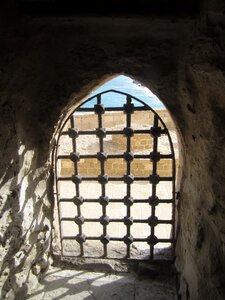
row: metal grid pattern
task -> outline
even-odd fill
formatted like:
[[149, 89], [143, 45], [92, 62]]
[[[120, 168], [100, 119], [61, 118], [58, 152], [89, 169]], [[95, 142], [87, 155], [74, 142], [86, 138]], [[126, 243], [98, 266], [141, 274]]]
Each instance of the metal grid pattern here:
[[[62, 216], [59, 208], [59, 219], [60, 229], [64, 221], [75, 223], [78, 228], [79, 233], [73, 236], [65, 236], [61, 229], [61, 246], [63, 255], [63, 241], [68, 240], [75, 240], [79, 245], [79, 257], [86, 257], [84, 251], [84, 246], [87, 241], [100, 241], [103, 248], [103, 253], [102, 257], [108, 258], [108, 246], [110, 242], [115, 241], [124, 243], [126, 247], [124, 258], [131, 258], [131, 245], [135, 242], [146, 242], [149, 246], [149, 259], [154, 260], [154, 248], [157, 243], [170, 243], [173, 248], [175, 240], [175, 157], [171, 138], [169, 132], [164, 123], [154, 110], [140, 100], [128, 94], [113, 90], [110, 90], [88, 99], [85, 103], [96, 97], [96, 104], [92, 107], [84, 108], [83, 104], [74, 111], [79, 112], [92, 112], [96, 114], [98, 119], [98, 127], [92, 130], [78, 130], [76, 127], [76, 120], [72, 112], [68, 120], [70, 120], [70, 127], [66, 130], [62, 129], [59, 136], [66, 135], [71, 139], [73, 151], [68, 155], [58, 154], [56, 149], [56, 162], [65, 159], [72, 161], [74, 166], [74, 174], [71, 176], [60, 176], [59, 172], [56, 167], [56, 186], [63, 181], [68, 181], [73, 182], [75, 189], [75, 193], [69, 198], [61, 198], [57, 191], [58, 207], [65, 202], [73, 203], [77, 209], [77, 213], [75, 216], [67, 217]], [[107, 111], [113, 112], [122, 111], [126, 117], [126, 127], [122, 130], [106, 130], [103, 126], [103, 114]], [[76, 139], [82, 135], [94, 135], [98, 138], [99, 144], [99, 152], [91, 154], [81, 154], [77, 152], [77, 146]], [[123, 135], [126, 139], [126, 147], [123, 154], [107, 154], [104, 148], [104, 138], [108, 135]], [[153, 112], [154, 116], [154, 121], [152, 125], [149, 129], [132, 129], [132, 114], [136, 111], [149, 110]], [[148, 134], [152, 141], [152, 149], [149, 149], [149, 154], [136, 154], [131, 151], [131, 142], [134, 134]], [[80, 176], [79, 169], [78, 163], [80, 159], [89, 159], [94, 158], [98, 160], [100, 164], [100, 174], [97, 176]], [[126, 173], [122, 176], [108, 176], [105, 171], [105, 162], [109, 159], [117, 159], [122, 157], [126, 163]], [[134, 159], [144, 159], [152, 161], [152, 172], [147, 176], [133, 176], [131, 172], [131, 164]], [[101, 186], [101, 194], [99, 198], [94, 198], [90, 199], [84, 198], [80, 192], [80, 184], [85, 181], [90, 182], [95, 182]], [[126, 186], [126, 194], [124, 198], [120, 199], [112, 199], [107, 196], [106, 189], [107, 182], [123, 182]], [[126, 98], [126, 103], [121, 107], [104, 107], [101, 100], [102, 95], [110, 92], [118, 93]], [[149, 181], [149, 197], [146, 199], [136, 199], [132, 197], [131, 186], [134, 182], [141, 182], [144, 181]], [[138, 219], [131, 216], [131, 206], [135, 203], [148, 203], [151, 208], [151, 213], [148, 218]], [[100, 204], [102, 209], [102, 214], [100, 218], [85, 218], [82, 214], [82, 207], [83, 203], [93, 203]], [[126, 215], [122, 218], [109, 218], [107, 214], [107, 205], [110, 203], [122, 203], [126, 208]], [[172, 217], [168, 220], [161, 220], [156, 217], [156, 207], [161, 203], [170, 203], [172, 206]], [[164, 181], [170, 181], [172, 184], [172, 193], [170, 199], [160, 199], [157, 195], [157, 184]], [[164, 159], [171, 159], [172, 163], [172, 176], [162, 177], [157, 174], [157, 165], [159, 161]], [[110, 236], [107, 232], [107, 226], [115, 222], [123, 223], [126, 229], [126, 234], [122, 237]], [[134, 238], [131, 234], [131, 229], [132, 225], [137, 223], [148, 224], [149, 230], [145, 238]], [[99, 236], [89, 236], [83, 229], [83, 225], [89, 222], [100, 223], [102, 227], [102, 234]], [[170, 238], [158, 238], [155, 233], [155, 227], [160, 224], [171, 224], [172, 230]], [[158, 140], [161, 135], [167, 135], [170, 143], [170, 154], [161, 154], [158, 150]], [[141, 104], [136, 107], [132, 102], [133, 99]]]

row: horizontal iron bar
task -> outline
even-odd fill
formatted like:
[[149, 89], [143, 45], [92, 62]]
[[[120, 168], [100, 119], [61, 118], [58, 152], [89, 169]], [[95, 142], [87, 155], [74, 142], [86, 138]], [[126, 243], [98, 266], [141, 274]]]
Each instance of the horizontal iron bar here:
[[[105, 111], [120, 111], [124, 112], [124, 108], [122, 107], [105, 107]], [[94, 112], [94, 108], [79, 108], [75, 111], [80, 112]], [[141, 107], [137, 106], [139, 107], [134, 107], [134, 111], [144, 111], [149, 110], [149, 108], [145, 106], [139, 106]]]
[[[79, 155], [80, 160], [81, 159], [86, 158], [91, 158], [89, 159], [93, 158], [96, 158], [97, 160], [97, 154], [89, 154], [87, 155]], [[70, 160], [70, 155], [69, 154], [67, 155], [59, 155], [58, 154], [57, 159], [66, 159]]]
[[[94, 158], [96, 159], [98, 158], [97, 154], [88, 154], [82, 155], [82, 153], [79, 157], [81, 158], [79, 159], [90, 159]], [[124, 158], [124, 155], [122, 154], [107, 154], [107, 159], [110, 158]], [[70, 155], [69, 154], [67, 155], [59, 155], [58, 154], [57, 159], [70, 159]], [[149, 155], [146, 155], [146, 158], [149, 158]]]
[[[160, 224], [172, 224], [173, 220], [157, 220], [157, 223]], [[135, 219], [134, 218], [133, 223], [148, 223], [148, 219]], [[111, 222], [111, 220], [108, 221]]]
[[160, 177], [160, 181], [173, 181], [174, 179], [174, 177], [172, 176], [168, 176], [170, 177]]
[[[85, 199], [84, 197], [83, 202], [86, 203], [99, 203], [99, 199]], [[167, 204], [168, 203], [173, 203], [173, 199], [158, 199], [158, 202], [163, 204], [163, 203]], [[147, 203], [150, 201], [147, 199], [133, 199], [133, 202], [136, 203]], [[122, 199], [110, 199], [109, 197], [109, 203], [124, 203], [124, 200]], [[63, 198], [59, 199], [59, 202], [72, 202], [75, 200], [72, 198]]]
[[[176, 241], [173, 239], [167, 239], [159, 238], [161, 239], [157, 239], [157, 243], [173, 243]], [[110, 237], [110, 241], [119, 241], [124, 242], [124, 238], [122, 237]], [[147, 242], [147, 238], [133, 238], [133, 242]], [[65, 240], [76, 240], [76, 237], [74, 236], [64, 236], [60, 239]], [[100, 242], [101, 237], [96, 237], [86, 236], [85, 239], [88, 240], [99, 240]]]
[[[146, 159], [150, 159], [150, 155], [148, 154], [135, 154], [134, 152], [134, 159], [137, 158], [141, 159], [139, 158]], [[173, 155], [171, 154], [160, 154], [160, 159], [172, 159], [173, 157]]]
[[[134, 180], [139, 181], [149, 181], [149, 177], [147, 176], [134, 176]], [[159, 181], [172, 181], [173, 179], [174, 178], [170, 176], [168, 177], [159, 177]]]
[[160, 159], [171, 159], [175, 157], [171, 154], [160, 154]]
[[[83, 130], [78, 132], [79, 135], [96, 135], [96, 131], [94, 130]], [[150, 129], [136, 130], [134, 128], [133, 133], [136, 134], [151, 134], [151, 130]], [[120, 134], [123, 135], [123, 130], [106, 130], [105, 134], [108, 135]], [[63, 135], [69, 135], [69, 131], [64, 131], [60, 134]], [[161, 134], [165, 134], [166, 132], [166, 130], [165, 129], [161, 129]]]
[[[149, 181], [149, 176], [134, 176], [134, 181]], [[86, 177], [82, 177], [82, 180], [85, 181], [98, 181], [98, 177], [88, 176], [84, 176]], [[119, 177], [112, 176], [108, 177], [108, 181], [124, 181], [123, 177]], [[72, 178], [70, 177], [62, 176], [57, 178], [58, 181], [72, 181]], [[173, 181], [173, 177], [171, 176], [169, 177], [159, 177], [159, 181]]]
[[[89, 181], [98, 181], [98, 177], [88, 176], [84, 177], [82, 177], [82, 180]], [[65, 177], [58, 177], [57, 180], [60, 181], [72, 181], [72, 178], [71, 177], [67, 177], [63, 176]], [[108, 180], [113, 181], [123, 181], [123, 177], [109, 177]]]
[[[80, 158], [81, 159], [94, 159], [92, 158], [98, 159], [97, 154], [93, 154], [82, 155], [81, 153]], [[148, 154], [134, 154], [134, 159], [141, 159], [139, 158], [146, 159], [150, 159], [150, 155]], [[124, 155], [122, 154], [107, 154], [107, 159], [118, 158], [124, 158]], [[173, 155], [171, 154], [160, 154], [160, 159], [168, 159], [173, 158]], [[70, 159], [70, 155], [59, 155], [58, 154], [57, 159]]]
[[[83, 222], [100, 222], [100, 218], [84, 218]], [[124, 219], [115, 218], [113, 219], [109, 219], [109, 223], [119, 223], [124, 222]], [[174, 220], [157, 220], [157, 223], [160, 224], [172, 224], [172, 221]], [[135, 219], [134, 218], [133, 223], [148, 223], [148, 219]], [[69, 217], [63, 217], [59, 219], [61, 220], [59, 221], [73, 221], [74, 223], [75, 218]]]

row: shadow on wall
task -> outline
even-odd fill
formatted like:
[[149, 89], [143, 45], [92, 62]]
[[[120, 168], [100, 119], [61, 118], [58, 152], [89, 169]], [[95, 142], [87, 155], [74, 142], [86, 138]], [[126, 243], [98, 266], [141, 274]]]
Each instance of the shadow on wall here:
[[49, 246], [49, 238], [50, 226], [49, 222], [44, 215], [50, 211], [50, 206], [47, 201], [47, 191], [46, 184], [48, 184], [46, 169], [36, 167], [37, 163], [35, 151], [26, 148], [22, 143], [18, 146], [18, 133], [16, 130], [16, 123], [13, 111], [10, 107], [6, 107], [5, 112], [1, 114], [2, 131], [8, 124], [8, 129], [1, 136], [1, 143], [4, 147], [1, 153], [0, 184], [0, 218], [1, 224], [0, 247], [0, 280], [1, 299], [9, 298], [11, 299], [24, 297], [28, 290], [27, 280], [32, 276], [38, 276], [42, 275], [48, 266], [48, 259], [45, 253]]

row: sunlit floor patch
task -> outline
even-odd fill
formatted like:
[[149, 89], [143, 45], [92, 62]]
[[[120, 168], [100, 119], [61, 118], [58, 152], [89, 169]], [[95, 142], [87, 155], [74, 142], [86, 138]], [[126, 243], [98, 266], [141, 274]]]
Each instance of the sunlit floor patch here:
[[141, 273], [141, 267], [138, 274], [125, 273], [117, 274], [110, 274], [99, 272], [92, 272], [72, 270], [64, 270], [57, 268], [51, 268], [48, 273], [35, 290], [31, 292], [27, 299], [40, 300], [74, 299], [79, 300], [83, 299], [90, 300], [126, 300], [130, 299], [135, 300], [148, 300], [155, 299], [153, 300], [165, 299], [169, 300], [176, 299], [175, 280], [175, 275], [171, 273], [171, 270], [165, 274], [165, 272], [161, 272], [158, 276], [152, 278], [152, 274], [146, 275]]

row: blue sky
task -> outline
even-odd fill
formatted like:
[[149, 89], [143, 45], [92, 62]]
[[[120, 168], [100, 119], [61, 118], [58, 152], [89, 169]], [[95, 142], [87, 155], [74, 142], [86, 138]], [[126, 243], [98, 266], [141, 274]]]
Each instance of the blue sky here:
[[[101, 92], [112, 89], [127, 93], [134, 96], [143, 101], [154, 109], [161, 109], [165, 108], [165, 107], [161, 101], [147, 88], [139, 84], [134, 83], [133, 79], [123, 75], [120, 75], [107, 82], [101, 86], [89, 95], [88, 97], [90, 97]], [[124, 96], [122, 96], [118, 94], [113, 93], [109, 93], [104, 95], [103, 94], [102, 100], [105, 105], [116, 106], [121, 106], [122, 103], [123, 105], [124, 100]], [[89, 106], [90, 104], [86, 103], [88, 104], [84, 106]]]

